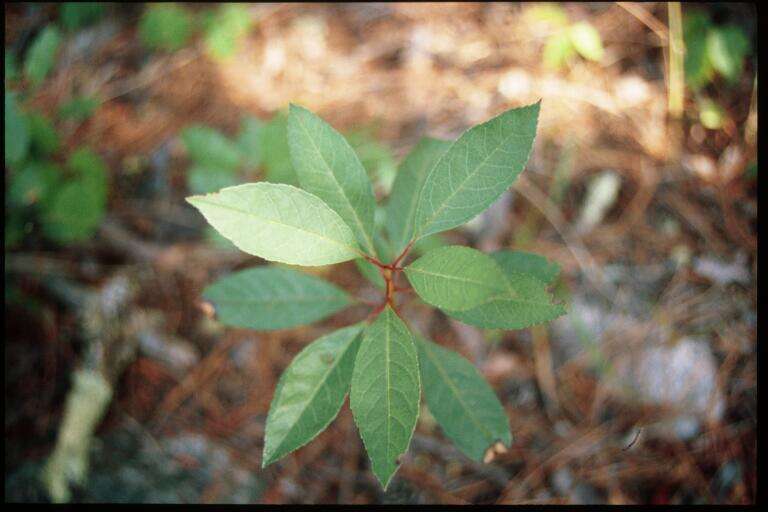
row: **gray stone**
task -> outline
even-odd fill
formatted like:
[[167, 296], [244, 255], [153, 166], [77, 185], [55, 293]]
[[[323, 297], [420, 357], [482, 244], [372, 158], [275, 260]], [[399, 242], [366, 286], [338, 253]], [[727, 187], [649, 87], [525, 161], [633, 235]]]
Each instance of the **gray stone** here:
[[701, 276], [706, 278], [719, 285], [726, 285], [731, 283], [750, 284], [751, 276], [747, 264], [747, 256], [743, 253], [738, 253], [733, 262], [727, 263], [711, 257], [701, 257], [695, 258], [693, 265], [694, 271]]

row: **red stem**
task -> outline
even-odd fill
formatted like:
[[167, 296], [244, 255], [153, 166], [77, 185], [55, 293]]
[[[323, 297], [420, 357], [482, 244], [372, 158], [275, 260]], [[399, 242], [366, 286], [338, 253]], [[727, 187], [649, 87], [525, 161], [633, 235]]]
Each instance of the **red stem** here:
[[405, 257], [411, 248], [415, 241], [416, 240], [412, 240], [404, 249], [402, 252], [395, 260], [392, 264], [392, 266], [397, 267], [397, 266]]
[[378, 267], [386, 285], [385, 299], [369, 314], [368, 319], [377, 316], [388, 304], [397, 314], [397, 310], [394, 298], [394, 294], [399, 291], [407, 291], [407, 288], [396, 287], [394, 281], [397, 273], [404, 268], [398, 266], [401, 261], [405, 258], [414, 243], [413, 239], [404, 249], [398, 257], [390, 264], [385, 264], [376, 258], [368, 255], [364, 255], [366, 260]]

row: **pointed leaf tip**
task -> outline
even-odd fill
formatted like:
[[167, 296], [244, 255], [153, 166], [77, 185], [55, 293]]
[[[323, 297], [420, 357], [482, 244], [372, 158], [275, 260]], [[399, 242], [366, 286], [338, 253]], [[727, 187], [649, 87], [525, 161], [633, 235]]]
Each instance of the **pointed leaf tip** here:
[[385, 490], [398, 468], [397, 458], [407, 451], [418, 417], [421, 385], [419, 375], [418, 356], [410, 333], [402, 321], [390, 307], [386, 308], [366, 330], [356, 358], [350, 395], [350, 407], [372, 464], [372, 470]]

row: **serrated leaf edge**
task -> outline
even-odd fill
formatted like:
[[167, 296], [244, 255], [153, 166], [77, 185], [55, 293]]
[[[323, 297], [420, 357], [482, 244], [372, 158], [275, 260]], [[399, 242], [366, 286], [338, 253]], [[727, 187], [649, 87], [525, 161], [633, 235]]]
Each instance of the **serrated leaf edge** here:
[[[421, 401], [421, 394], [422, 392], [420, 368], [418, 360], [418, 349], [413, 340], [413, 335], [409, 328], [408, 331], [411, 336], [410, 342], [412, 343], [416, 352], [416, 369], [417, 381], [419, 388], [419, 405]], [[389, 477], [386, 482], [381, 482], [373, 469], [373, 461], [368, 456], [371, 461], [371, 470], [382, 485], [384, 491], [386, 491], [393, 478], [400, 468], [400, 464], [397, 464], [396, 468]], [[408, 445], [403, 453], [404, 455], [408, 451], [417, 425], [420, 414], [420, 407], [417, 407], [416, 417], [412, 429], [410, 433]], [[353, 412], [353, 419], [359, 434], [361, 431], [356, 416]], [[368, 453], [368, 447], [366, 442], [362, 435], [359, 435], [362, 441], [367, 453]], [[388, 305], [383, 312], [387, 311], [399, 317]], [[389, 373], [387, 373], [387, 384], [389, 381]], [[408, 328], [407, 324], [401, 319], [404, 325]], [[389, 348], [387, 348], [387, 355], [389, 352]], [[355, 365], [358, 363], [355, 360]], [[387, 403], [391, 402], [389, 399]]]
[[[486, 434], [488, 438], [495, 438], [491, 431], [480, 421], [472, 414], [473, 408], [466, 405], [453, 381], [447, 373], [445, 369], [434, 356], [432, 350], [429, 346], [432, 342], [418, 336], [415, 336], [417, 343], [424, 347], [424, 352], [432, 364], [434, 364], [456, 398], [476, 426]], [[441, 425], [442, 431], [452, 442], [459, 450], [473, 460], [482, 460], [482, 455], [478, 458], [468, 455], [464, 450]], [[478, 372], [476, 366], [459, 354], [444, 347], [441, 347], [466, 361], [475, 371], [480, 379], [485, 380], [482, 375]], [[508, 447], [511, 445], [511, 441], [506, 443], [501, 439], [495, 439]], [[507, 417], [507, 428], [509, 431], [509, 420]], [[498, 398], [491, 388], [491, 390], [498, 401]]]
[[[337, 179], [335, 174], [329, 164], [323, 157], [318, 146], [301, 119], [296, 115], [297, 121], [310, 140], [320, 161], [328, 168], [329, 174], [333, 179], [333, 182], [339, 190], [346, 201], [352, 213], [358, 228], [365, 238], [366, 249], [372, 257], [378, 257], [373, 243], [372, 234], [366, 230], [360, 217], [357, 211], [347, 197], [343, 188]], [[338, 134], [343, 142], [356, 158], [362, 167], [357, 154], [343, 135], [331, 127], [329, 123], [307, 109], [294, 103], [289, 103], [289, 117], [291, 111], [304, 110], [315, 116], [328, 126], [334, 132]], [[291, 157], [291, 162], [295, 169], [296, 167]], [[295, 172], [299, 177], [299, 171]], [[366, 180], [370, 183], [366, 174]], [[375, 205], [375, 196], [374, 198], [374, 207]]]
[[[284, 457], [308, 444], [324, 431], [337, 416], [347, 398], [349, 392], [349, 388], [334, 414], [329, 417], [329, 419], [315, 435], [300, 445], [276, 459], [269, 457], [265, 457], [266, 441], [266, 427], [265, 430], [265, 440], [264, 447], [262, 451], [262, 468], [280, 460]], [[350, 347], [356, 343], [360, 343], [365, 327], [363, 323], [359, 323], [333, 332], [326, 335], [330, 335], [344, 329], [350, 329], [356, 327], [360, 330], [348, 344], [342, 355], [336, 358], [325, 373], [312, 394], [308, 404], [317, 393], [332, 371], [336, 368], [338, 364], [343, 358], [343, 356]], [[314, 340], [295, 356], [291, 363], [294, 361], [317, 340]], [[276, 392], [270, 405], [270, 412], [274, 401], [278, 397]], [[282, 446], [284, 439], [278, 447]], [[289, 432], [293, 431], [293, 426]], [[279, 452], [279, 448], [274, 451]], [[300, 417], [304, 414], [303, 410]], [[283, 375], [286, 374], [284, 369]], [[286, 433], [286, 438], [289, 436]], [[350, 383], [351, 386], [351, 378]]]
[[[212, 193], [189, 196], [185, 198], [186, 201], [197, 208], [197, 203], [202, 203], [257, 217], [254, 213], [207, 200], [211, 196], [220, 194], [225, 191], [230, 189], [242, 187], [250, 184], [243, 184], [230, 187], [226, 187]], [[361, 257], [366, 257], [358, 247], [341, 243], [338, 241], [315, 232], [304, 229], [300, 227], [278, 222], [271, 219], [261, 218], [264, 221], [294, 229], [325, 240], [357, 254]], [[318, 197], [300, 188], [285, 184], [280, 184], [265, 182], [257, 182], [250, 185], [256, 185], [260, 183], [268, 183], [273, 186], [293, 189], [313, 197], [324, 204], [332, 214], [338, 217], [338, 221], [345, 226], [347, 225], [339, 215], [323, 201]], [[253, 254], [242, 249], [238, 243], [224, 236], [242, 251], [251, 254]], [[292, 264], [292, 262], [280, 259], [272, 259], [268, 260]], [[347, 261], [354, 258], [348, 258]]]
[[[502, 116], [509, 113], [509, 109], [482, 123], [470, 127], [459, 136], [437, 161], [429, 172], [419, 193], [419, 207], [423, 201], [422, 197], [424, 193], [426, 183], [429, 181], [429, 177], [433, 174], [443, 160], [459, 140], [469, 132], [478, 127], [492, 122]], [[427, 229], [433, 222], [438, 213], [443, 210], [444, 205], [430, 216], [428, 221], [422, 223], [418, 230], [414, 229], [412, 240], [418, 240], [430, 234], [440, 232], [445, 230], [430, 232]], [[521, 173], [525, 168], [535, 145], [536, 139], [538, 132], [538, 120], [539, 116], [537, 115], [533, 138], [527, 155], [525, 159], [525, 163], [519, 173]], [[533, 103], [516, 108], [515, 110], [530, 108], [537, 104], [539, 109], [542, 101], [541, 99]], [[444, 204], [458, 192], [459, 188], [456, 188], [444, 202]], [[491, 157], [486, 156], [481, 163], [475, 166], [478, 168]], [[417, 207], [415, 218], [420, 218], [419, 212], [420, 208]], [[489, 205], [493, 204], [504, 191], [502, 191]], [[466, 182], [471, 176], [466, 176], [462, 183]], [[472, 219], [468, 220], [458, 225], [462, 225]], [[487, 209], [479, 211], [478, 215]], [[498, 147], [493, 150], [498, 150]]]

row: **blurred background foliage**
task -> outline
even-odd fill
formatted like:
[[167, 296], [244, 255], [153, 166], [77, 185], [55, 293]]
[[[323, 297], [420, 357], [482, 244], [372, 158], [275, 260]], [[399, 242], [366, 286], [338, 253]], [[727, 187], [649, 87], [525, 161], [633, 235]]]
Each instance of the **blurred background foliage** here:
[[[679, 3], [401, 4], [124, 4], [120, 3], [6, 4], [5, 56], [6, 500], [25, 501], [536, 503], [750, 503], [755, 497], [757, 78], [756, 10], [749, 4], [683, 4], [680, 28], [672, 22]], [[543, 99], [537, 143], [523, 180], [465, 228], [419, 241], [415, 254], [446, 243], [536, 251], [564, 266], [554, 291], [571, 312], [555, 325], [514, 332], [474, 329], [408, 302], [410, 323], [476, 363], [507, 405], [515, 441], [509, 453], [486, 465], [473, 464], [452, 451], [425, 409], [409, 456], [385, 495], [368, 477], [349, 409], [316, 442], [266, 471], [259, 468], [264, 419], [277, 376], [301, 347], [327, 330], [366, 315], [354, 309], [315, 327], [266, 334], [226, 329], [206, 315], [198, 293], [215, 276], [257, 263], [209, 228], [183, 203], [184, 196], [255, 180], [297, 184], [286, 141], [286, 105], [292, 100], [317, 112], [345, 134], [370, 175], [383, 205], [404, 155], [424, 136], [453, 140], [465, 129], [504, 110]], [[334, 269], [308, 269], [375, 301], [382, 280], [363, 261]], [[78, 393], [78, 368], [105, 389], [103, 405]], [[672, 96], [684, 99], [680, 119], [667, 109]], [[682, 60], [670, 48], [677, 38], [685, 44]], [[81, 443], [67, 459], [67, 435]], [[103, 407], [84, 416], [80, 403]]]

